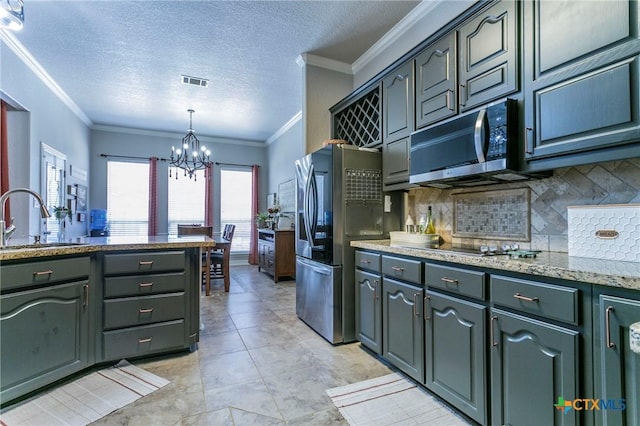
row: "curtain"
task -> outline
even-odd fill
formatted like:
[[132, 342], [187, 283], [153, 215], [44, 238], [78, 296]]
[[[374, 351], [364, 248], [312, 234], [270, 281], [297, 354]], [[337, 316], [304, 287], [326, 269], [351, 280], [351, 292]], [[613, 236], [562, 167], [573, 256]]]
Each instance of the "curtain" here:
[[207, 165], [204, 171], [205, 177], [205, 215], [204, 226], [213, 226], [213, 196], [212, 192], [213, 188], [213, 165]]
[[[0, 100], [0, 110], [1, 108], [0, 117], [0, 194], [3, 194], [10, 189], [9, 185], [8, 152], [7, 117], [7, 104], [3, 101]], [[3, 219], [8, 226], [11, 217], [9, 204], [10, 200], [6, 200], [5, 207], [5, 216]]]
[[148, 224], [148, 236], [156, 236], [158, 233], [158, 219], [157, 215], [158, 211], [157, 181], [157, 165], [158, 157], [151, 157], [149, 160], [149, 201]]
[[[255, 218], [258, 212], [259, 206], [259, 165], [252, 165], [252, 183], [251, 206], [251, 218]], [[254, 220], [252, 222], [251, 229], [249, 254], [248, 259], [248, 263], [253, 265], [258, 264], [257, 232], [257, 226]]]

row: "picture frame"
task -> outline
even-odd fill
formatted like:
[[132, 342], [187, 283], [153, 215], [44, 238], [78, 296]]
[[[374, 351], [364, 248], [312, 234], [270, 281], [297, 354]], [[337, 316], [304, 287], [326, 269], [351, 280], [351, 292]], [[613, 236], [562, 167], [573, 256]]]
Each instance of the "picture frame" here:
[[83, 185], [78, 184], [77, 187], [77, 191], [76, 200], [77, 202], [76, 207], [77, 211], [84, 212], [87, 210], [87, 187]]
[[272, 206], [276, 205], [277, 199], [277, 194], [275, 193], [268, 193], [266, 199], [266, 208], [272, 207]]
[[295, 211], [295, 179], [290, 179], [290, 180], [280, 183], [278, 187], [279, 203], [281, 212], [286, 213], [291, 213]]

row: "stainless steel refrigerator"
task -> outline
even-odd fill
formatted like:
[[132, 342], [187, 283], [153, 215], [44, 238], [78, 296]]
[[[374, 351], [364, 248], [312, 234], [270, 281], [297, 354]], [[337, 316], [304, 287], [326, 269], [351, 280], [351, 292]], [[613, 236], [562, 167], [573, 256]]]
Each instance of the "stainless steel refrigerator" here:
[[349, 145], [336, 144], [327, 146], [296, 161], [296, 315], [332, 344], [355, 341], [355, 311], [354, 250], [350, 245], [351, 240], [380, 238], [383, 234], [383, 204], [381, 162], [381, 153], [374, 150], [362, 149]]

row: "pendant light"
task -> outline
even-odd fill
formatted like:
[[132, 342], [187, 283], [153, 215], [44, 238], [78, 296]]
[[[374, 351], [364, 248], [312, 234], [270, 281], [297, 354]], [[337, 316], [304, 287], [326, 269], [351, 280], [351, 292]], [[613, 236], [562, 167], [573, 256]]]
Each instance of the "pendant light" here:
[[[180, 147], [176, 148], [173, 145], [170, 160], [169, 173], [172, 178], [172, 168], [184, 170], [184, 175], [196, 179], [195, 171], [202, 170], [211, 165], [210, 156], [211, 153], [203, 144], [202, 147], [192, 128], [192, 116], [195, 111], [192, 109], [188, 109], [190, 117], [190, 123], [188, 131], [183, 139]], [[176, 180], [178, 177], [178, 170], [175, 170]]]

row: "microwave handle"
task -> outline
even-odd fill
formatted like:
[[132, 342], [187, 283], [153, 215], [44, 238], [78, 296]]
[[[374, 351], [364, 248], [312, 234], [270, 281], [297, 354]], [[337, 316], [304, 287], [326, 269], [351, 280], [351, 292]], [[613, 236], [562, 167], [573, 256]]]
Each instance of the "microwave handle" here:
[[475, 149], [477, 157], [479, 163], [483, 163], [486, 161], [485, 152], [485, 144], [484, 137], [485, 135], [484, 128], [486, 116], [486, 109], [481, 109], [478, 114], [475, 124], [474, 131], [474, 141]]

